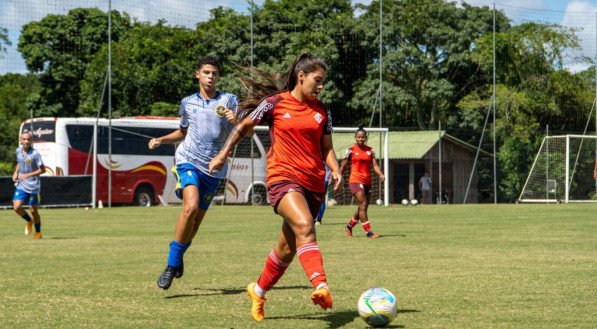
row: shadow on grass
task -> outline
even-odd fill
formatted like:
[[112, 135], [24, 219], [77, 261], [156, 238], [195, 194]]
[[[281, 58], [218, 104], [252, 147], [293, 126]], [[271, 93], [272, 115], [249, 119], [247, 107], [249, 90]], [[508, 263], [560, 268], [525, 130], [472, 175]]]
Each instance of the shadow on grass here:
[[80, 237], [73, 236], [69, 236], [59, 237], [61, 236], [55, 237], [48, 237], [44, 236], [43, 239], [44, 240], [64, 240], [77, 239]]
[[[176, 298], [193, 297], [208, 296], [223, 295], [227, 295], [244, 294], [247, 290], [244, 288], [238, 289], [229, 289], [225, 288], [221, 289], [206, 289], [197, 287], [193, 289], [196, 293], [185, 294], [181, 294], [166, 296], [163, 298], [169, 299]], [[300, 286], [286, 286], [274, 287], [273, 290], [303, 289], [313, 289], [309, 286]]]
[[[328, 322], [327, 328], [331, 328], [334, 329], [342, 327], [354, 321], [361, 321], [357, 311], [346, 311], [334, 312], [333, 310], [324, 314], [319, 313], [298, 315], [290, 316], [268, 317], [265, 318], [265, 321], [270, 320], [282, 320], [289, 319], [310, 320], [323, 321]], [[404, 325], [394, 324], [395, 325], [390, 324], [384, 328], [405, 328]], [[400, 312], [407, 311], [419, 311], [413, 310], [403, 310]], [[362, 323], [366, 325], [363, 321]]]

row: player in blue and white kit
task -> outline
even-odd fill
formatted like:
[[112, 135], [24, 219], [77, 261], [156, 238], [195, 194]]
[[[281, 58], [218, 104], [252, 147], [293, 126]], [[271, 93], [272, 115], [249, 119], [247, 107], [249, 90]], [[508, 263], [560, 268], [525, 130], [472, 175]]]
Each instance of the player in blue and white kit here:
[[221, 179], [226, 177], [227, 167], [210, 175], [208, 168], [211, 159], [218, 153], [225, 143], [230, 132], [235, 127], [238, 99], [235, 95], [217, 90], [216, 83], [219, 77], [220, 69], [219, 61], [215, 57], [207, 56], [198, 61], [195, 74], [199, 82], [199, 92], [184, 98], [179, 109], [180, 119], [180, 128], [170, 134], [157, 138], [151, 139], [148, 145], [150, 150], [162, 144], [170, 144], [185, 140], [176, 151], [176, 168], [182, 190], [182, 209], [175, 227], [174, 238], [170, 244], [167, 266], [158, 279], [158, 286], [163, 289], [168, 289], [174, 277], [180, 278], [183, 274], [184, 269], [183, 256], [195, 236], [212, 200]]
[[[32, 226], [36, 227], [33, 239], [42, 239], [41, 228], [41, 220], [38, 210], [38, 206], [40, 198], [40, 187], [41, 187], [39, 175], [45, 173], [45, 168], [40, 154], [32, 146], [32, 135], [28, 132], [23, 132], [20, 137], [20, 142], [22, 146], [16, 149], [16, 154], [17, 164], [13, 176], [16, 188], [13, 198], [13, 206], [16, 213], [27, 221], [25, 231], [25, 235], [31, 234]], [[32, 217], [23, 209], [23, 202], [29, 205]]]

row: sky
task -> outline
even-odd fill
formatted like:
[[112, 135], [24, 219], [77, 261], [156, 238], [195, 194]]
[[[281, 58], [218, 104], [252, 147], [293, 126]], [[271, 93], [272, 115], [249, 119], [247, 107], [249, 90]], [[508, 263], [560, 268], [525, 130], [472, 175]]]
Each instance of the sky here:
[[[494, 1], [498, 10], [502, 10], [515, 21], [535, 20], [575, 27], [583, 29], [579, 33], [585, 53], [588, 57], [595, 58], [597, 50], [596, 43], [597, 0], [467, 0], [467, 4], [493, 6]], [[45, 16], [49, 14], [65, 14], [71, 9], [79, 7], [96, 7], [104, 11], [108, 11], [108, 0], [0, 0], [0, 26], [7, 29], [12, 46], [7, 47], [7, 51], [0, 60], [0, 75], [8, 72], [19, 73], [26, 73], [26, 69], [24, 61], [16, 50], [21, 27], [28, 22], [41, 20]], [[194, 27], [196, 22], [208, 19], [210, 9], [220, 6], [229, 7], [241, 12], [247, 12], [248, 1], [242, 0], [135, 0], [111, 0], [112, 10], [126, 11], [132, 17], [140, 21], [155, 21], [160, 18], [164, 18], [172, 24]], [[368, 4], [371, 0], [353, 0], [353, 3], [361, 3]], [[264, 0], [255, 0], [255, 4], [261, 4]], [[462, 0], [455, 0], [458, 4]]]

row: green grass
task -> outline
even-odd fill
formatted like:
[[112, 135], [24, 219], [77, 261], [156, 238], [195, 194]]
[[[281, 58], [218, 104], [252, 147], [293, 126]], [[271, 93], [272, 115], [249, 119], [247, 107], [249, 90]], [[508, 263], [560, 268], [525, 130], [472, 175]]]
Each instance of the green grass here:
[[11, 211], [0, 211], [0, 328], [366, 328], [356, 312], [357, 298], [367, 288], [381, 286], [393, 292], [398, 299], [399, 315], [390, 328], [597, 328], [597, 205], [465, 205], [369, 208], [373, 230], [382, 235], [381, 239], [367, 240], [359, 226], [355, 228], [355, 238], [345, 237], [343, 227], [355, 207], [329, 207], [323, 225], [318, 227], [318, 238], [335, 303], [332, 311], [323, 311], [310, 303], [309, 296], [312, 289], [298, 261], [293, 263], [275, 289], [269, 292], [264, 323], [254, 323], [250, 317], [250, 305], [244, 291], [246, 285], [258, 278], [266, 258], [277, 238], [281, 220], [269, 207], [212, 206], [186, 257], [184, 278], [176, 279], [169, 291], [161, 291], [156, 284], [157, 275], [163, 270], [179, 207], [119, 208], [86, 211], [82, 209], [41, 209], [44, 239], [36, 242], [23, 235], [24, 222]]

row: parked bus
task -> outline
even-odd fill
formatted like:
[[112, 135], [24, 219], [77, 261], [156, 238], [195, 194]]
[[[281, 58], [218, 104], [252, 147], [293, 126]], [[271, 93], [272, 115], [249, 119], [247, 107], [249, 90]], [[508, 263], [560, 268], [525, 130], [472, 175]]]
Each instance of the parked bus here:
[[[23, 122], [19, 131], [32, 131], [34, 146], [40, 153], [46, 167], [46, 175], [60, 176], [93, 175], [93, 142], [94, 124], [98, 124], [96, 199], [106, 204], [108, 197], [108, 177], [110, 166], [112, 173], [112, 184], [111, 199], [112, 203], [146, 206], [158, 203], [160, 198], [164, 203], [180, 203], [174, 192], [176, 181], [170, 170], [175, 163], [175, 145], [163, 145], [153, 150], [146, 147], [150, 138], [166, 135], [179, 127], [179, 118], [171, 117], [132, 117], [112, 120], [112, 154], [110, 163], [108, 148], [109, 124], [107, 119], [85, 118], [39, 118]], [[228, 180], [223, 181], [215, 200], [224, 200], [228, 203], [245, 203], [250, 201], [266, 204], [265, 183], [265, 150], [258, 136], [266, 136], [262, 133], [243, 140], [237, 148], [236, 157], [230, 159]]]

